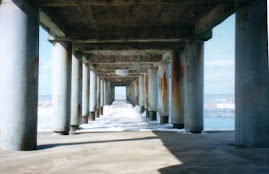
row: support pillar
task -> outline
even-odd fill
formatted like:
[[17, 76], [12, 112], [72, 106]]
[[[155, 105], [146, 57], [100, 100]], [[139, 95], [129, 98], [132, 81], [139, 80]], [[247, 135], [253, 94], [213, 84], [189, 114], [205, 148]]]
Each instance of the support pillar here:
[[104, 103], [104, 106], [108, 105], [107, 100], [107, 81], [104, 80], [104, 87], [103, 85], [104, 93], [103, 99]]
[[146, 118], [150, 117], [149, 116], [148, 109], [149, 104], [148, 97], [148, 92], [149, 94], [148, 89], [148, 75], [146, 72], [144, 75], [144, 100], [145, 104], [144, 102], [145, 106]]
[[103, 111], [104, 101], [104, 80], [100, 80], [100, 105], [99, 114], [102, 115], [103, 115]]
[[89, 119], [92, 121], [96, 120], [95, 119], [96, 103], [97, 97], [96, 92], [97, 94], [97, 82], [96, 84], [97, 80], [96, 74], [95, 72], [91, 70], [90, 73], [90, 109], [89, 107], [90, 114]]
[[185, 73], [184, 58], [184, 53], [182, 52], [173, 52], [171, 56], [170, 63], [171, 61], [171, 124], [172, 122], [174, 128], [176, 128], [180, 129], [184, 128], [185, 117], [184, 110], [184, 96], [185, 90], [184, 92], [185, 86], [185, 76], [184, 78]]
[[82, 77], [82, 124], [86, 124], [88, 123], [89, 107], [89, 84], [90, 78], [89, 73], [90, 75], [89, 69], [87, 65], [88, 64], [83, 63], [82, 68], [83, 68]]
[[52, 45], [54, 45], [53, 50], [53, 89], [52, 94], [53, 94], [52, 98], [53, 114], [53, 132], [62, 135], [68, 135], [69, 133], [70, 127], [70, 123], [71, 89], [71, 74], [72, 50], [71, 43], [65, 42], [57, 42]]
[[160, 123], [163, 124], [167, 123], [169, 122], [169, 118], [168, 111], [169, 113], [168, 106], [168, 76], [166, 73], [165, 68], [165, 64], [163, 63], [159, 65], [158, 66], [158, 102], [158, 112], [160, 116]]
[[203, 115], [204, 111], [203, 108], [204, 108], [203, 104], [204, 100], [203, 101], [204, 91], [204, 43], [202, 42], [196, 41], [198, 42], [188, 42], [186, 45], [185, 49], [185, 53], [186, 67], [186, 81], [185, 104], [185, 127], [186, 131], [194, 133], [201, 133], [203, 130]]
[[138, 83], [138, 79], [136, 79], [133, 83], [134, 87], [133, 85], [134, 91], [133, 89], [134, 95], [134, 105], [138, 105], [139, 101], [139, 92]]
[[81, 118], [82, 100], [82, 58], [82, 54], [78, 52], [73, 52], [72, 57], [72, 75], [71, 96], [71, 131], [75, 131], [78, 129], [81, 122]]
[[0, 142], [1, 149], [14, 150], [32, 150], [36, 149], [37, 143], [37, 113], [38, 91], [38, 73], [39, 51], [38, 47], [39, 29], [39, 9], [37, 4], [26, 1], [17, 4], [10, 0], [2, 0], [0, 17], [1, 37], [0, 67], [1, 71], [0, 76], [0, 115], [1, 119]]
[[140, 75], [139, 78], [139, 100], [140, 112], [143, 113], [144, 111], [144, 75]]
[[267, 47], [268, 43], [267, 36], [268, 38], [267, 25], [266, 4], [265, 0], [256, 1], [241, 9], [236, 12], [236, 40], [235, 73], [235, 118], [235, 141], [236, 145], [241, 145], [249, 147], [269, 147], [269, 78], [268, 55]]
[[111, 104], [114, 100], [115, 102], [115, 86], [111, 86], [111, 94], [112, 92], [111, 97]]
[[96, 106], [96, 114], [95, 112], [96, 117], [100, 117], [99, 113], [100, 107], [100, 79], [98, 75], [97, 78], [97, 91], [96, 95], [97, 93]]
[[149, 116], [150, 120], [157, 120], [157, 109], [158, 91], [157, 74], [157, 70], [153, 69], [148, 69], [148, 83], [149, 97], [148, 95], [149, 104], [148, 108], [149, 112]]

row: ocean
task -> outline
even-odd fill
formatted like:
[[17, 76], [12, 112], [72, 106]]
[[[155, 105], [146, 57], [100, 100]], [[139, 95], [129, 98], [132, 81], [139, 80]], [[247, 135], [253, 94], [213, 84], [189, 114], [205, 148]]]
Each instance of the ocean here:
[[[204, 130], [234, 130], [235, 121], [234, 116], [235, 107], [234, 104], [234, 95], [232, 94], [205, 94], [204, 97]], [[40, 95], [39, 97], [38, 108], [38, 131], [51, 131], [52, 127], [52, 96], [50, 95]], [[116, 97], [122, 99], [125, 97], [121, 96]], [[110, 110], [113, 113], [117, 113], [116, 111]], [[110, 114], [112, 113], [107, 113]]]

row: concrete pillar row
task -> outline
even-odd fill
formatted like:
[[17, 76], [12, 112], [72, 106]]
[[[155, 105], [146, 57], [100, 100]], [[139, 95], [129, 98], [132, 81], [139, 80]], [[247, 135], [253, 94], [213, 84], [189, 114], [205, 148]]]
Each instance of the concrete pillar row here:
[[52, 95], [53, 117], [53, 132], [59, 134], [63, 135], [67, 135], [69, 134], [70, 126], [70, 117], [71, 95], [71, 74], [72, 54], [72, 50], [71, 43], [67, 42], [57, 42], [52, 44], [54, 45], [53, 49], [53, 86]]
[[39, 46], [39, 8], [37, 4], [26, 1], [23, 3], [17, 3], [10, 0], [2, 0], [1, 5], [0, 23], [1, 29], [1, 36], [0, 67], [1, 71], [0, 76], [0, 124], [0, 146], [2, 149], [13, 150], [31, 150], [36, 149], [37, 143], [37, 113], [38, 91], [38, 86]]
[[165, 63], [163, 63], [158, 65], [158, 112], [160, 116], [160, 122], [161, 124], [168, 123], [169, 121], [169, 111], [168, 104], [169, 100], [168, 95], [169, 78], [168, 75], [165, 70]]
[[150, 120], [157, 120], [157, 116], [158, 94], [158, 85], [157, 74], [157, 70], [155, 69], [148, 69], [148, 93], [149, 91], [148, 100], [149, 106], [148, 104], [149, 116]]
[[72, 77], [71, 93], [71, 129], [72, 131], [76, 131], [81, 123], [81, 117], [82, 111], [81, 113], [82, 105], [82, 54], [79, 52], [73, 52], [72, 57]]
[[148, 92], [149, 94], [148, 89], [148, 74], [146, 73], [144, 73], [144, 105], [146, 114], [146, 118], [150, 117], [149, 116], [148, 109], [149, 104], [148, 99]]
[[90, 75], [89, 66], [88, 68], [87, 64], [83, 63], [82, 66], [82, 122], [83, 124], [87, 124], [88, 123], [89, 107], [89, 87], [90, 79]]
[[185, 120], [184, 107], [185, 97], [184, 99], [185, 91], [185, 81], [186, 67], [184, 59], [185, 59], [183, 51], [177, 51], [179, 52], [173, 51], [170, 58], [171, 68], [171, 124], [172, 122], [174, 128], [176, 128], [180, 129], [184, 128], [184, 124]]
[[187, 42], [187, 43], [185, 47], [185, 54], [186, 68], [186, 75], [185, 110], [185, 127], [186, 131], [194, 133], [201, 133], [203, 130], [203, 115], [204, 111], [203, 108], [204, 108], [203, 104], [204, 100], [203, 101], [204, 91], [204, 43], [199, 41], [195, 42], [191, 42]]
[[96, 99], [96, 114], [95, 112], [96, 117], [100, 117], [100, 112], [99, 114], [100, 106], [100, 85], [101, 81], [99, 76], [97, 76], [97, 89], [96, 96], [97, 94]]
[[269, 147], [269, 81], [268, 52], [267, 48], [268, 42], [267, 20], [266, 0], [262, 0], [260, 1], [249, 2], [249, 5], [236, 11], [236, 34], [235, 67], [235, 144], [250, 147]]
[[139, 78], [139, 105], [141, 109], [140, 110], [141, 113], [143, 113], [145, 109], [144, 104], [144, 75], [140, 75]]
[[90, 97], [89, 95], [90, 99], [90, 102], [89, 113], [90, 111], [89, 118], [92, 122], [93, 121], [95, 120], [95, 114], [97, 107], [96, 103], [97, 97], [97, 77], [95, 72], [91, 70], [90, 71]]

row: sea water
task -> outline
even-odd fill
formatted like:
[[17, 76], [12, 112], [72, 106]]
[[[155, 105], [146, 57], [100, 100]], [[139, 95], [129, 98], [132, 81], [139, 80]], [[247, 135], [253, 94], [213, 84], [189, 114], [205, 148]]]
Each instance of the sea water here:
[[[235, 107], [234, 102], [234, 95], [232, 94], [205, 94], [204, 97], [204, 130], [234, 130], [234, 123], [235, 125], [234, 118]], [[40, 95], [39, 97], [38, 110], [38, 131], [50, 131], [52, 128], [52, 116], [53, 118], [52, 111], [52, 96], [50, 95]], [[116, 98], [120, 98], [120, 99], [124, 98], [123, 96], [119, 96]], [[113, 112], [112, 109], [111, 112]]]

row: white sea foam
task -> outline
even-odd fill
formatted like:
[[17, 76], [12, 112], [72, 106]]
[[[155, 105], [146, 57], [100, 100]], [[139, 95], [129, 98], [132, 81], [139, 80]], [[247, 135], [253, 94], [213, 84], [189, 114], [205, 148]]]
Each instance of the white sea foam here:
[[[145, 113], [140, 114], [140, 107], [138, 106], [133, 107], [132, 105], [122, 101], [116, 101], [112, 105], [104, 107], [104, 115], [97, 119], [93, 122], [91, 121], [87, 124], [81, 125], [82, 131], [134, 131], [132, 130], [141, 131], [169, 131], [184, 132], [184, 130], [180, 130], [172, 129], [172, 124], [168, 124], [160, 125], [158, 117], [158, 121], [150, 121], [145, 117]], [[205, 102], [204, 109], [205, 130], [214, 130], [218, 129], [223, 130], [229, 129], [228, 130], [234, 129], [234, 98], [229, 98], [216, 99], [210, 100]], [[47, 97], [39, 98], [38, 111], [38, 132], [48, 131], [52, 131], [52, 106], [51, 97], [45, 96]]]

